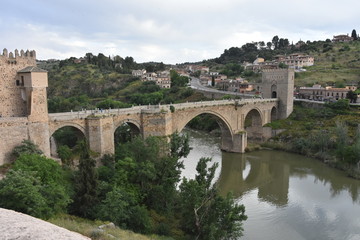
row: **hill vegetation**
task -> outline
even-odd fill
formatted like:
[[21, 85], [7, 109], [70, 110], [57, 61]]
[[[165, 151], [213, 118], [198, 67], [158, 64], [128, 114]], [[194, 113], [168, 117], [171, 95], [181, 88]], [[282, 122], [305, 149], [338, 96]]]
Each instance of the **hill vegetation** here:
[[297, 153], [317, 158], [330, 165], [346, 171], [351, 176], [355, 178], [360, 178], [360, 112], [358, 107], [350, 107], [347, 98], [333, 103], [327, 103], [322, 107], [312, 108], [302, 104], [304, 103], [295, 102], [293, 113], [288, 118], [271, 122], [267, 125], [275, 129], [281, 129], [286, 130], [268, 142], [262, 144], [263, 146]]
[[203, 95], [192, 90], [191, 88], [185, 87], [181, 76], [172, 70], [171, 75], [173, 84], [171, 89], [162, 89], [152, 81], [144, 82], [128, 73], [131, 69], [146, 68], [153, 70], [163, 69], [165, 65], [154, 63], [138, 64], [129, 60], [128, 67], [123, 68], [115, 67], [117, 63], [105, 57], [102, 64], [99, 60], [89, 62], [85, 61], [76, 64], [74, 57], [55, 63], [43, 63], [39, 65], [49, 71], [48, 104], [49, 112], [64, 112], [74, 110], [101, 108], [115, 108], [130, 107], [134, 105], [163, 104], [191, 101], [197, 101], [206, 99]]
[[[360, 43], [359, 39], [349, 42], [333, 42], [329, 39], [311, 42], [311, 41], [304, 42], [300, 41], [296, 44], [290, 44], [286, 38], [282, 40], [283, 44], [280, 44], [280, 40], [278, 36], [274, 36], [271, 42], [258, 42], [248, 43], [240, 47], [232, 47], [226, 50], [217, 58], [204, 61], [201, 64], [208, 66], [211, 70], [226, 74], [231, 77], [241, 76], [249, 80], [258, 81], [260, 76], [251, 71], [246, 71], [240, 66], [244, 62], [253, 62], [258, 56], [267, 60], [273, 60], [276, 55], [288, 55], [294, 53], [303, 53], [314, 57], [315, 61], [314, 66], [306, 67], [304, 72], [297, 72], [295, 78], [295, 86], [311, 86], [314, 84], [318, 84], [336, 86], [343, 86], [347, 84], [351, 84], [358, 85], [360, 78]], [[230, 69], [238, 68], [240, 71], [228, 73]]]

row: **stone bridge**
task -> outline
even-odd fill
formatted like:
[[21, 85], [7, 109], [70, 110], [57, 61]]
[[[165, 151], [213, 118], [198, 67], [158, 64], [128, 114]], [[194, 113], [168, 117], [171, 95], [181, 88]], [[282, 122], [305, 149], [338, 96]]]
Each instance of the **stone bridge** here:
[[193, 119], [197, 116], [203, 114], [208, 114], [214, 117], [219, 125], [221, 130], [221, 148], [226, 151], [233, 152], [244, 152], [247, 145], [247, 137], [262, 139], [262, 126], [278, 118], [278, 107], [279, 99], [273, 99], [255, 99], [233, 100], [210, 101], [164, 105], [137, 106], [132, 108], [120, 109], [98, 110], [49, 114], [49, 135], [51, 140], [49, 140], [51, 152], [55, 152], [56, 148], [52, 136], [58, 129], [68, 126], [74, 127], [83, 133], [89, 144], [91, 150], [97, 152], [101, 155], [114, 153], [114, 134], [117, 128], [125, 123], [138, 130], [143, 137], [154, 136], [168, 136], [175, 132], [181, 132], [184, 127]]

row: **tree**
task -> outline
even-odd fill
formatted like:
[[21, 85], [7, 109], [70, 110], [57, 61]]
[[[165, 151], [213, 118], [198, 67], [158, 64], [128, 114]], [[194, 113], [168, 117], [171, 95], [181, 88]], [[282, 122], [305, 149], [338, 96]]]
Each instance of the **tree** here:
[[346, 148], [348, 144], [348, 128], [344, 122], [336, 121], [335, 133], [337, 137], [336, 142], [336, 152], [338, 157], [343, 161], [345, 160], [345, 157], [347, 149]]
[[272, 42], [267, 42], [267, 44], [266, 45], [269, 50], [271, 50], [272, 44]]
[[10, 209], [34, 216], [35, 217], [45, 218], [49, 217], [48, 212], [49, 208], [47, 207], [45, 198], [41, 195], [41, 187], [40, 180], [32, 175], [31, 173], [27, 172], [10, 170], [7, 175], [4, 179], [0, 181], [0, 207]]
[[15, 157], [18, 157], [23, 154], [43, 154], [43, 152], [39, 149], [37, 145], [36, 145], [30, 140], [23, 140], [21, 145], [15, 147], [12, 153]]
[[189, 78], [185, 76], [180, 76], [175, 70], [171, 70], [170, 72], [171, 82], [171, 87], [176, 87], [174, 86], [182, 87], [186, 87], [189, 81]]
[[179, 210], [181, 213], [181, 221], [183, 229], [188, 235], [196, 236], [196, 239], [236, 239], [242, 235], [242, 231], [241, 222], [247, 219], [244, 206], [236, 204], [231, 194], [227, 195], [225, 198], [220, 196], [215, 186], [212, 182], [214, 178], [217, 165], [216, 163], [208, 169], [207, 164], [212, 159], [208, 158], [201, 158], [196, 168], [197, 174], [194, 180], [190, 180], [184, 179], [180, 186], [180, 195]]
[[98, 182], [98, 176], [95, 168], [96, 166], [96, 161], [90, 157], [90, 150], [87, 143], [84, 141], [80, 141], [76, 147], [77, 152], [78, 152], [80, 157], [79, 161], [78, 170], [75, 175], [75, 194], [73, 206], [73, 212], [80, 216], [90, 218], [94, 217], [94, 208], [98, 202], [97, 194]]
[[359, 39], [358, 38], [357, 34], [355, 29], [353, 29], [351, 35], [351, 37], [355, 40]]
[[69, 190], [70, 187], [66, 181], [65, 174], [60, 165], [53, 160], [36, 154], [21, 154], [21, 156], [16, 160], [12, 169], [0, 183], [0, 206], [26, 213], [36, 217], [47, 218], [52, 216], [57, 213], [66, 211], [66, 207], [70, 203]]
[[272, 41], [273, 47], [274, 45], [274, 50], [277, 50], [279, 47], [279, 38], [277, 35], [273, 37]]
[[357, 94], [354, 92], [350, 90], [347, 94], [347, 97], [350, 101], [350, 103], [356, 103], [357, 101]]

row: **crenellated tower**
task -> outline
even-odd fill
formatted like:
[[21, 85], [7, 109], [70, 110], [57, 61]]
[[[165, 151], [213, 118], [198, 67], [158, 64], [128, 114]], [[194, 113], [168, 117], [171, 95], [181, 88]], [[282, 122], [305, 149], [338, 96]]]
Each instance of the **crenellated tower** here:
[[47, 75], [46, 71], [42, 70], [40, 75], [34, 72], [40, 72], [40, 69], [36, 68], [30, 69], [31, 73], [27, 75], [25, 71], [29, 70], [29, 67], [36, 67], [36, 52], [27, 50], [26, 52], [22, 50], [20, 52], [16, 49], [14, 53], [10, 52], [5, 48], [2, 55], [0, 55], [0, 117], [25, 117], [31, 115], [31, 108], [34, 108], [37, 103], [32, 102], [34, 99], [28, 96], [34, 95], [31, 92], [39, 92], [41, 87], [42, 97], [46, 99]]

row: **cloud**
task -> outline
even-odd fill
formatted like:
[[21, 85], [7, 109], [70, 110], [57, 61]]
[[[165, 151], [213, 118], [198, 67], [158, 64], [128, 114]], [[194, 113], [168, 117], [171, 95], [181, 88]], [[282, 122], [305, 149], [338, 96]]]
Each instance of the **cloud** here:
[[340, 2], [331, 2], [323, 0], [316, 1], [304, 0], [297, 3], [290, 3], [284, 0], [271, 1], [227, 0], [208, 1], [200, 0], [165, 1], [161, 0], [104, 0], [100, 2], [87, 0], [68, 0], [58, 1], [36, 0], [28, 0], [26, 4], [15, 1], [7, 1], [3, 5], [3, 9], [9, 9], [0, 15], [0, 26], [2, 30], [2, 44], [9, 49], [22, 48], [36, 49], [38, 58], [63, 58], [83, 56], [87, 51], [96, 54], [100, 52], [108, 55], [133, 56], [137, 62], [150, 61], [162, 61], [166, 63], [172, 63], [200, 61], [204, 59], [217, 57], [226, 49], [234, 46], [240, 47], [247, 42], [258, 41], [271, 41], [272, 37], [277, 35], [295, 42], [299, 40], [324, 40], [340, 33], [350, 33], [357, 21], [357, 10], [360, 6], [360, 2], [351, 0], [344, 0]]

